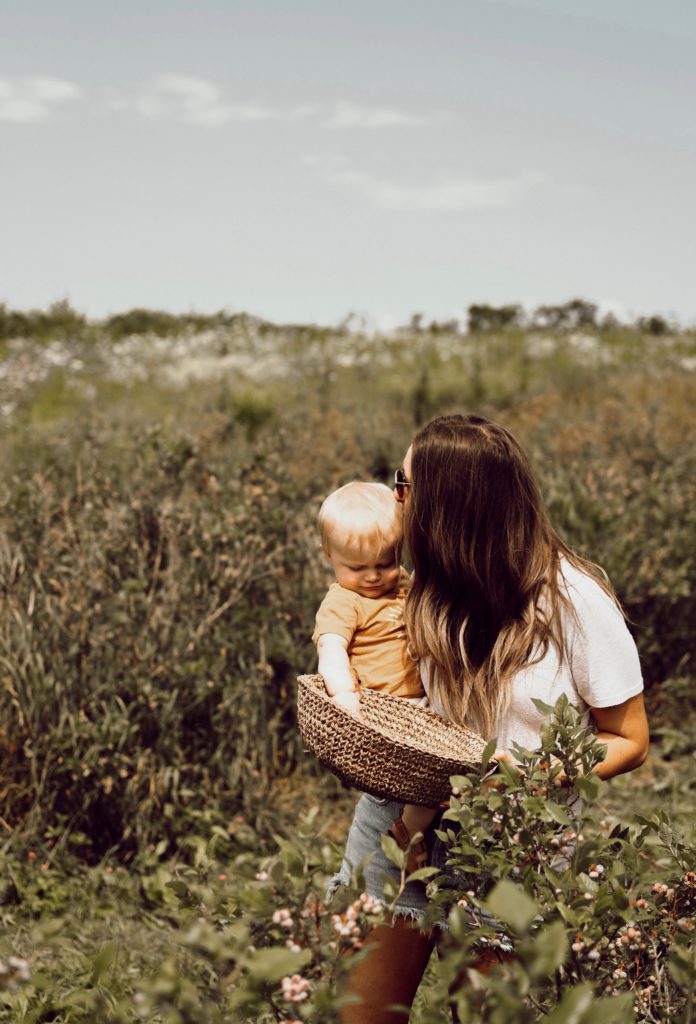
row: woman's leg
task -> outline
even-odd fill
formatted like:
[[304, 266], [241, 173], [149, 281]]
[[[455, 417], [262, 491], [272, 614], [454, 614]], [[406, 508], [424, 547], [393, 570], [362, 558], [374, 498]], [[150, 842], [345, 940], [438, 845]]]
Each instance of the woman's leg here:
[[405, 1014], [385, 1009], [391, 1004], [400, 1004], [410, 1007], [422, 978], [435, 942], [403, 917], [397, 917], [393, 925], [380, 925], [369, 932], [364, 944], [369, 954], [351, 969], [341, 993], [359, 996], [362, 1002], [347, 1005], [337, 1014], [341, 1024], [407, 1024]]
[[[477, 960], [461, 971], [449, 989], [450, 995], [453, 995], [463, 987], [470, 982], [471, 977], [468, 972], [472, 970], [484, 976], [490, 975], [493, 970], [503, 964], [511, 962], [514, 958], [514, 954], [493, 948], [482, 948]], [[459, 1024], [459, 1017], [455, 1007], [451, 1005], [452, 1024]]]

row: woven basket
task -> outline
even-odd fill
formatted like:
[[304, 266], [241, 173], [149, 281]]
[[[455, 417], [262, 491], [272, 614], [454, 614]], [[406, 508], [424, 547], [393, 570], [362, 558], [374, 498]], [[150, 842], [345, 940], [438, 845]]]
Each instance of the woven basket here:
[[479, 766], [486, 743], [480, 736], [402, 698], [365, 688], [360, 691], [360, 717], [353, 716], [330, 698], [320, 675], [298, 676], [298, 724], [305, 745], [317, 759], [348, 785], [373, 795], [401, 802], [431, 806], [448, 799], [451, 791], [449, 780], [451, 775], [464, 774]]

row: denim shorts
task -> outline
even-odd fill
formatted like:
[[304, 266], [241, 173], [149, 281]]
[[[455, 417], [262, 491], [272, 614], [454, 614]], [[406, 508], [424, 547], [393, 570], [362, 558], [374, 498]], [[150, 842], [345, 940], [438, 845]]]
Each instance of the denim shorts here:
[[[385, 879], [391, 880], [398, 889], [400, 882], [400, 872], [392, 862], [388, 860], [381, 848], [381, 836], [387, 833], [395, 819], [401, 815], [404, 804], [364, 794], [359, 800], [349, 832], [340, 871], [330, 879], [327, 889], [327, 898], [329, 902], [340, 886], [350, 886], [356, 873], [364, 878], [364, 890], [371, 896], [389, 904], [394, 919], [401, 917], [409, 919], [418, 925], [422, 923], [429, 904], [425, 886], [422, 882], [408, 882], [394, 903], [384, 896]], [[446, 865], [449, 846], [434, 833], [439, 826], [439, 816], [425, 834], [428, 851], [428, 863], [443, 872], [444, 889], [448, 883], [456, 888], [457, 882], [452, 869]], [[495, 930], [496, 934], [489, 939], [481, 938], [481, 945], [492, 944], [502, 950], [512, 950], [512, 944], [499, 923], [484, 910], [478, 910], [479, 923]], [[438, 918], [429, 920], [428, 927], [446, 931], [448, 927], [444, 909]]]
[[[392, 903], [384, 897], [384, 883], [387, 878], [398, 887], [400, 883], [400, 873], [394, 864], [388, 860], [381, 848], [381, 836], [386, 834], [395, 820], [402, 812], [403, 804], [365, 794], [359, 800], [349, 832], [340, 871], [329, 881], [327, 895], [329, 900], [340, 886], [349, 886], [356, 872], [364, 877], [364, 890], [372, 897]], [[408, 882], [391, 909], [395, 915], [407, 917], [417, 922], [422, 921], [428, 902], [424, 884], [416, 882]], [[428, 844], [431, 857], [431, 840]], [[440, 842], [433, 835], [434, 842]], [[430, 839], [430, 830], [426, 840]]]

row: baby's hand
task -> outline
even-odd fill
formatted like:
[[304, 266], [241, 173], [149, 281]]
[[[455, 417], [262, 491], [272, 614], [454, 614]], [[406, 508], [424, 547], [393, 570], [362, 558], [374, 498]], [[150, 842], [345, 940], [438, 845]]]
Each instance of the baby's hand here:
[[358, 691], [350, 691], [338, 693], [333, 697], [334, 701], [352, 714], [358, 714], [360, 710], [360, 700]]

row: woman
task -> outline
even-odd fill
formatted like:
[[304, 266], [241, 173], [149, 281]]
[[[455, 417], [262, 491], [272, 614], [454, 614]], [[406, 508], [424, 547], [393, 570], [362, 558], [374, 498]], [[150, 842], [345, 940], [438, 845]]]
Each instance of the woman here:
[[[533, 749], [539, 745], [542, 717], [531, 701], [534, 697], [553, 704], [562, 692], [587, 713], [608, 753], [595, 770], [603, 780], [638, 767], [647, 755], [648, 733], [637, 652], [608, 579], [600, 568], [576, 555], [561, 541], [549, 522], [533, 472], [523, 449], [506, 429], [481, 417], [456, 415], [437, 418], [417, 433], [396, 476], [395, 497], [405, 503], [405, 536], [414, 567], [413, 584], [406, 604], [406, 622], [412, 651], [421, 661], [423, 680], [433, 709], [498, 741], [497, 757], [509, 760], [512, 743]], [[413, 927], [427, 903], [423, 886], [409, 882], [396, 905], [393, 926], [379, 926], [367, 938], [371, 953], [352, 970], [348, 987], [362, 1002], [344, 1007], [339, 1018], [345, 1024], [386, 1024], [404, 1020], [403, 1014], [385, 1009], [391, 1004], [411, 1005], [433, 947], [432, 935]], [[336, 885], [347, 882], [350, 870], [372, 855], [365, 872], [366, 890], [376, 897], [382, 897], [382, 874], [393, 870], [381, 853], [380, 838], [400, 811], [399, 805], [364, 797], [359, 802]]]

